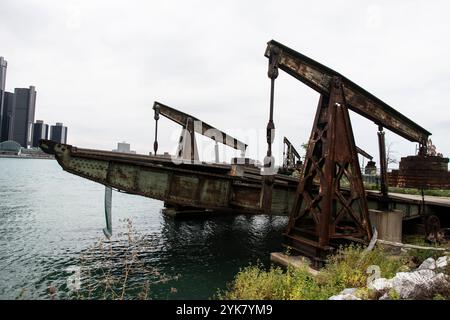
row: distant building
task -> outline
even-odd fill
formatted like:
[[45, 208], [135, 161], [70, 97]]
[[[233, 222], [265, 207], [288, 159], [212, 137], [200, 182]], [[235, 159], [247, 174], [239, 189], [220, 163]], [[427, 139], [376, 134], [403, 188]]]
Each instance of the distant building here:
[[13, 140], [13, 136], [14, 116], [15, 112], [14, 111], [14, 94], [10, 92], [5, 92], [4, 94], [3, 113], [3, 117], [1, 126], [0, 137], [0, 142], [11, 140]]
[[4, 141], [2, 139], [2, 135], [3, 129], [2, 131], [3, 117], [5, 112], [4, 103], [4, 97], [6, 81], [7, 61], [2, 57], [0, 57], [0, 141]]
[[32, 145], [33, 149], [39, 147], [39, 141], [42, 139], [48, 139], [49, 127], [49, 125], [44, 123], [42, 120], [37, 120], [33, 125]]
[[56, 123], [56, 125], [52, 125], [50, 129], [50, 140], [60, 143], [66, 144], [67, 142], [67, 127], [63, 126], [63, 123]]
[[125, 142], [119, 142], [117, 147], [118, 148], [112, 151], [117, 152], [126, 153], [135, 154], [136, 154], [136, 151], [134, 151], [130, 150], [130, 144], [129, 144]]
[[5, 141], [0, 143], [0, 155], [20, 155], [21, 151], [21, 145], [14, 141]]
[[14, 110], [13, 125], [13, 135], [12, 140], [18, 142], [22, 147], [27, 148], [31, 145], [32, 125], [34, 122], [35, 113], [36, 93], [34, 85], [27, 88], [15, 88], [14, 95], [14, 101], [13, 106]]

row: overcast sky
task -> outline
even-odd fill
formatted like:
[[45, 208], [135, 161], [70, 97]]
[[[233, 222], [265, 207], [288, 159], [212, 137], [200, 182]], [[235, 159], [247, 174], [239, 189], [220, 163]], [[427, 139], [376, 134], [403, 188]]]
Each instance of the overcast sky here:
[[[158, 101], [191, 114], [249, 143], [249, 156], [262, 160], [266, 151], [265, 128], [268, 119], [270, 82], [267, 76], [267, 60], [264, 56], [267, 41], [274, 39], [336, 70], [378, 97], [431, 132], [436, 149], [449, 157], [450, 144], [450, 3], [446, 1], [218, 1], [55, 1], [0, 0], [0, 53], [8, 62], [6, 90], [33, 85], [37, 88], [36, 118], [49, 123], [62, 122], [68, 126], [68, 143], [81, 147], [111, 150], [120, 141], [127, 141], [141, 154], [152, 150], [154, 136], [153, 101]], [[275, 121], [277, 140], [274, 147], [279, 162], [282, 151], [281, 138], [286, 135], [300, 150], [300, 144], [308, 140], [319, 96], [316, 92], [281, 71], [276, 83], [275, 104]], [[352, 113], [352, 122], [357, 145], [378, 158], [376, 125]], [[160, 121], [159, 150], [173, 152], [180, 128], [163, 117]], [[415, 144], [388, 132], [387, 137], [397, 158], [415, 153]], [[199, 138], [202, 158], [211, 158], [213, 144]]]

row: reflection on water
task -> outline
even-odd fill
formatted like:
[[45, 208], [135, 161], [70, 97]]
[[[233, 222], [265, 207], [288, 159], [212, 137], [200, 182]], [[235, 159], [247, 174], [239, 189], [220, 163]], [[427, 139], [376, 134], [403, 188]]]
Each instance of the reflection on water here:
[[[80, 257], [91, 255], [85, 262], [92, 271], [91, 280], [102, 276], [97, 272], [104, 262], [92, 247], [103, 237], [104, 217], [103, 199], [104, 187], [98, 184], [64, 172], [54, 160], [0, 159], [0, 298], [49, 298], [48, 290], [49, 286], [57, 288], [57, 298], [68, 298], [67, 278], [72, 274], [65, 270], [70, 266], [80, 264]], [[113, 192], [113, 237], [110, 242], [104, 242], [104, 246], [112, 249], [114, 269], [122, 270], [125, 262], [122, 256], [127, 254], [123, 246], [124, 237], [117, 236], [127, 231], [125, 219], [129, 218], [143, 241], [145, 250], [139, 249], [139, 260], [145, 268], [155, 270], [167, 280], [150, 284], [149, 297], [156, 299], [206, 299], [215, 294], [218, 288], [224, 288], [240, 268], [259, 261], [268, 265], [270, 252], [280, 250], [281, 232], [287, 222], [285, 217], [249, 216], [221, 216], [196, 219], [172, 219], [161, 214], [162, 202], [151, 199]], [[129, 284], [138, 288], [149, 280], [154, 283], [159, 277], [137, 272], [130, 275]], [[103, 298], [100, 294], [94, 293], [91, 298]]]

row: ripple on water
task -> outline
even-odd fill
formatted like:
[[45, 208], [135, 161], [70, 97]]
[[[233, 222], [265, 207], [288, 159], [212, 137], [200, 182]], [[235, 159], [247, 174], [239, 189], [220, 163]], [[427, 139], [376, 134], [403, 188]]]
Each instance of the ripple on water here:
[[[113, 192], [113, 241], [104, 241], [102, 230], [105, 224], [103, 203], [104, 187], [100, 185], [64, 172], [55, 161], [40, 160], [2, 159], [0, 161], [0, 264], [0, 299], [12, 298], [49, 299], [48, 286], [55, 286], [58, 298], [70, 298], [66, 279], [71, 275], [66, 268], [82, 263], [91, 273], [90, 277], [83, 278], [84, 284], [102, 279], [101, 270], [108, 266], [118, 275], [123, 269], [129, 247], [117, 236], [126, 230], [125, 219], [130, 218], [134, 227], [143, 238], [137, 250], [137, 257], [147, 273], [138, 270], [129, 277], [129, 286], [138, 292], [145, 281], [150, 280], [150, 297], [158, 299], [206, 299], [215, 294], [218, 288], [224, 288], [240, 268], [257, 261], [268, 262], [269, 252], [280, 249], [281, 232], [286, 222], [286, 217], [244, 216], [222, 216], [191, 220], [175, 220], [161, 215], [162, 202], [142, 197]], [[105, 247], [110, 248], [108, 260], [103, 259], [104, 252], [96, 246], [101, 238]], [[102, 293], [96, 292], [90, 298], [103, 298]]]

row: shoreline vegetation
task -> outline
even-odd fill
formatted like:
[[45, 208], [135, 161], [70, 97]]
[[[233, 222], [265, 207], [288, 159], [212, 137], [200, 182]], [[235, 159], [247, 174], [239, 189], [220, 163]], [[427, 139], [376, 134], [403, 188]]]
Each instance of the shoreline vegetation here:
[[[376, 300], [380, 298], [380, 292], [371, 288], [368, 282], [379, 277], [387, 279], [393, 278], [397, 273], [413, 271], [423, 263], [425, 259], [436, 258], [444, 254], [440, 252], [433, 252], [421, 250], [391, 250], [378, 245], [370, 252], [366, 252], [363, 247], [356, 245], [351, 245], [339, 249], [329, 260], [325, 267], [316, 275], [311, 274], [307, 266], [296, 268], [291, 267], [283, 268], [272, 265], [267, 268], [260, 264], [248, 266], [240, 270], [233, 281], [228, 284], [227, 289], [218, 291], [215, 298], [223, 300], [326, 300], [333, 296], [341, 294], [345, 290], [351, 290], [353, 295], [362, 300]], [[429, 292], [420, 297], [420, 299], [429, 299], [450, 300], [450, 282], [445, 285], [435, 292]], [[390, 290], [386, 299], [395, 300], [400, 299], [400, 295], [394, 290]], [[447, 278], [450, 277], [450, 263], [442, 270]], [[375, 278], [375, 272], [379, 272]]]

